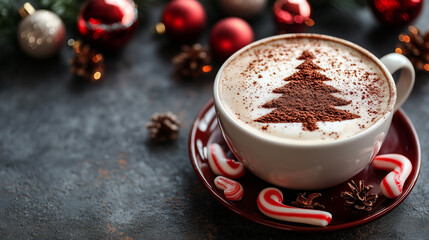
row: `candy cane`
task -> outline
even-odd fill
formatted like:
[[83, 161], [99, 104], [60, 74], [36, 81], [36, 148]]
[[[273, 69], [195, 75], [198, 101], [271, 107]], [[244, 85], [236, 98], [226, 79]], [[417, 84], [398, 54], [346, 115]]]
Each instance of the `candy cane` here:
[[217, 176], [214, 181], [215, 184], [217, 188], [224, 191], [225, 198], [232, 201], [237, 201], [241, 200], [244, 194], [244, 190], [241, 184], [235, 181], [225, 177], [221, 176]]
[[209, 165], [212, 170], [216, 175], [220, 175], [235, 179], [240, 177], [244, 175], [245, 170], [244, 166], [239, 162], [231, 159], [227, 159], [225, 153], [221, 147], [218, 144], [214, 143], [208, 147], [208, 159]]
[[307, 224], [319, 226], [327, 226], [331, 222], [332, 216], [329, 212], [317, 210], [305, 209], [298, 208], [289, 206], [282, 204], [283, 200], [283, 195], [281, 191], [276, 188], [270, 187], [261, 191], [258, 197], [257, 201], [257, 205], [260, 211], [267, 216], [279, 220]]
[[394, 198], [399, 196], [402, 192], [404, 183], [410, 174], [412, 170], [412, 166], [410, 160], [406, 157], [402, 155], [398, 154], [386, 154], [376, 156], [373, 163], [375, 168], [383, 170], [390, 171], [386, 176], [380, 183], [380, 188], [383, 195], [389, 198]]

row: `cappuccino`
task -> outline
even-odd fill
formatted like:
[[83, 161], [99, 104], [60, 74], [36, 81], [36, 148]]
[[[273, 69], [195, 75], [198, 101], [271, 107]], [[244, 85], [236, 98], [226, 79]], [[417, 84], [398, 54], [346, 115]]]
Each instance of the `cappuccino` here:
[[296, 37], [273, 40], [254, 46], [228, 60], [222, 71], [219, 81], [218, 89], [221, 102], [228, 113], [239, 124], [258, 134], [275, 139], [305, 143], [327, 142], [351, 137], [370, 127], [392, 110], [394, 93], [384, 72], [376, 63], [363, 53], [351, 47], [329, 40], [313, 37]]

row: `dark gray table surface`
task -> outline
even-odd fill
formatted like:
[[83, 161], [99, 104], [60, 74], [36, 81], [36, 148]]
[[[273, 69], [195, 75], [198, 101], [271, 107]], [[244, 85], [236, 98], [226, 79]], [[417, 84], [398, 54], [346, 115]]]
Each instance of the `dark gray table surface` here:
[[[402, 204], [386, 215], [368, 224], [351, 229], [319, 234], [293, 233], [269, 228], [240, 217], [217, 202], [202, 186], [191, 167], [188, 152], [188, 137], [192, 122], [202, 106], [211, 98], [214, 73], [196, 81], [179, 81], [174, 78], [171, 59], [178, 51], [178, 47], [151, 34], [151, 27], [159, 20], [163, 4], [153, 5], [132, 41], [120, 52], [106, 56], [106, 79], [100, 84], [77, 84], [69, 74], [68, 60], [71, 56], [71, 50], [65, 46], [57, 57], [44, 61], [34, 60], [6, 46], [1, 46], [0, 64], [0, 239], [170, 239], [260, 239], [294, 238], [317, 239], [427, 239], [429, 235], [429, 185], [429, 164], [429, 74], [418, 74], [414, 90], [403, 108], [412, 121], [419, 135], [422, 151], [422, 168], [415, 188]], [[314, 9], [316, 25], [308, 31], [341, 37], [361, 45], [380, 57], [393, 51], [400, 30], [388, 30], [379, 25], [368, 8], [342, 12], [331, 8]], [[145, 126], [153, 112], [172, 110], [182, 121], [179, 138], [172, 143], [155, 144], [149, 140]], [[261, 16], [251, 21], [257, 39], [276, 34], [268, 8]], [[415, 23], [423, 30], [429, 30], [429, 4], [425, 4], [422, 14]], [[206, 2], [210, 26], [223, 16]], [[199, 41], [206, 45], [210, 27]]]

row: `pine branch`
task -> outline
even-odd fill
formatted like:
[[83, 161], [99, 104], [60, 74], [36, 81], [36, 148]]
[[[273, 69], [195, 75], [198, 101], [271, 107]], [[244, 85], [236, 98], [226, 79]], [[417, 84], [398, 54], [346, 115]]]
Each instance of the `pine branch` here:
[[20, 20], [20, 17], [18, 13], [19, 4], [17, 1], [13, 0], [1, 0], [0, 3], [0, 38], [8, 39], [15, 38], [16, 38], [16, 32], [18, 24]]
[[39, 0], [40, 2], [40, 6], [39, 4], [40, 9], [48, 9], [57, 14], [65, 23], [67, 25], [75, 24], [76, 23], [76, 19], [79, 13], [81, 5], [84, 3], [84, 0]]

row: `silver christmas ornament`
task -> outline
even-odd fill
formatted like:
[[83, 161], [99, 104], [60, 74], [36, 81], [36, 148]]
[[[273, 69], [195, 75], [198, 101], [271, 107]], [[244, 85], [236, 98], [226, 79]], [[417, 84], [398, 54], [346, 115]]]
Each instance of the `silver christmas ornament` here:
[[253, 17], [257, 15], [263, 11], [267, 4], [267, 0], [219, 0], [219, 4], [222, 10], [227, 14], [233, 16], [244, 18], [249, 18]]
[[50, 11], [42, 10], [35, 11], [33, 7], [28, 2], [18, 11], [23, 18], [19, 25], [17, 35], [19, 43], [23, 51], [32, 56], [38, 58], [46, 58], [55, 54], [61, 47], [65, 39], [65, 34], [66, 32], [64, 24], [58, 16]]

